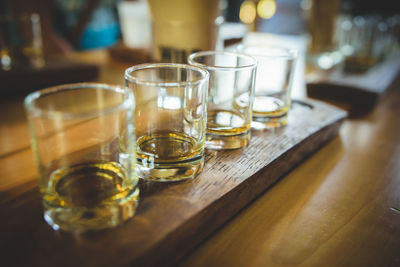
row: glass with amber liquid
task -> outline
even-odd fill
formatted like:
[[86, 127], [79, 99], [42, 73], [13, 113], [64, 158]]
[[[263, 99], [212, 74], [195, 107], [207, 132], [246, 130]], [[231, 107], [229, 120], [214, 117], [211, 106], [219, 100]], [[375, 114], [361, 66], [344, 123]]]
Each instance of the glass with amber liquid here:
[[125, 75], [126, 86], [134, 93], [136, 104], [135, 118], [136, 124], [137, 164], [136, 168], [138, 176], [146, 180], [165, 182], [191, 179], [201, 172], [204, 164], [204, 150], [206, 119], [206, 103], [209, 74], [204, 70], [200, 68], [183, 64], [163, 63], [156, 64], [145, 64], [134, 66], [126, 70]]
[[32, 93], [26, 97], [25, 102], [31, 137], [31, 143], [39, 175], [39, 185], [43, 200], [45, 221], [54, 229], [70, 232], [83, 232], [91, 230], [98, 230], [119, 225], [134, 215], [138, 202], [139, 190], [137, 185], [138, 179], [135, 173], [134, 108], [133, 95], [129, 90], [114, 86], [92, 83], [82, 83], [57, 86]]
[[205, 68], [210, 72], [209, 93], [207, 107], [207, 128], [206, 147], [210, 149], [234, 149], [244, 147], [249, 143], [251, 135], [250, 130], [254, 92], [254, 85], [255, 73], [257, 65], [256, 60], [250, 56], [243, 54], [218, 51], [205, 51], [191, 54], [187, 61], [192, 65]]
[[257, 129], [278, 127], [288, 124], [287, 115], [290, 109], [291, 101], [291, 89], [294, 75], [294, 71], [297, 54], [295, 50], [282, 47], [277, 47], [262, 45], [250, 45], [242, 44], [236, 47], [237, 51], [253, 56], [258, 62], [255, 86], [255, 95], [253, 107], [253, 120], [252, 127]]

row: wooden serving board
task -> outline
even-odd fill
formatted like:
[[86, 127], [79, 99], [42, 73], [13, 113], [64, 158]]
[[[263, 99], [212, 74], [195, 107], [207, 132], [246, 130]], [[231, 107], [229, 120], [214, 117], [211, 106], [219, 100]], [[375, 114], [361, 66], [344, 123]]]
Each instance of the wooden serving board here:
[[354, 74], [344, 72], [341, 64], [329, 72], [309, 74], [307, 78], [307, 95], [310, 97], [331, 101], [335, 103], [342, 103], [348, 106], [348, 109], [351, 115], [359, 113], [362, 114], [369, 112], [374, 108], [379, 99], [391, 86], [397, 78], [400, 71], [400, 56], [397, 55], [373, 67], [364, 73]]
[[207, 151], [205, 169], [196, 179], [184, 182], [159, 184], [141, 183], [141, 201], [136, 215], [123, 225], [113, 229], [81, 235], [66, 234], [53, 231], [43, 220], [39, 193], [37, 189], [28, 191], [6, 201], [0, 201], [1, 225], [0, 243], [1, 265], [6, 266], [162, 266], [175, 264], [187, 253], [260, 194], [271, 186], [308, 156], [336, 135], [341, 124], [348, 113], [336, 108], [314, 100], [294, 101], [289, 117], [289, 125], [272, 131], [253, 131], [250, 145], [246, 148], [230, 151]]

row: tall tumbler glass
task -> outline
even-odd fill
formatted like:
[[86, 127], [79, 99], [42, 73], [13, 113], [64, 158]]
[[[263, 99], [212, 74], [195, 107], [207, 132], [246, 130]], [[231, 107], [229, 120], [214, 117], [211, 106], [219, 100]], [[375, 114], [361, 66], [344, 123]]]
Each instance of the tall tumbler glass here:
[[255, 73], [257, 65], [256, 60], [250, 56], [242, 54], [218, 51], [205, 51], [191, 54], [188, 59], [189, 63], [195, 66], [203, 67], [209, 71], [210, 75], [208, 103], [207, 106], [207, 128], [206, 147], [212, 149], [234, 149], [246, 146], [250, 140], [250, 129], [252, 114], [252, 109], [254, 94], [254, 87]]
[[255, 95], [253, 107], [253, 121], [252, 126], [257, 129], [272, 128], [282, 126], [287, 124], [287, 114], [289, 111], [291, 103], [291, 90], [294, 74], [294, 70], [297, 54], [296, 50], [280, 47], [267, 46], [259, 45], [239, 45], [236, 51], [250, 55], [256, 59], [258, 63], [255, 88]]
[[209, 75], [206, 70], [196, 67], [183, 64], [163, 63], [156, 64], [145, 64], [133, 66], [125, 71], [125, 78], [126, 86], [131, 89], [134, 94], [136, 102], [135, 118], [136, 122], [137, 162], [137, 172], [140, 177], [147, 180], [167, 182], [193, 178], [202, 170], [204, 163], [204, 151], [206, 120], [206, 104]]
[[29, 94], [25, 100], [25, 106], [27, 113], [33, 152], [38, 169], [40, 190], [43, 197], [44, 217], [46, 221], [53, 229], [71, 232], [82, 232], [90, 230], [97, 230], [118, 225], [134, 215], [138, 201], [139, 191], [137, 184], [138, 179], [135, 173], [134, 111], [134, 101], [132, 93], [128, 90], [119, 87], [93, 83], [80, 83], [63, 85], [49, 88]]

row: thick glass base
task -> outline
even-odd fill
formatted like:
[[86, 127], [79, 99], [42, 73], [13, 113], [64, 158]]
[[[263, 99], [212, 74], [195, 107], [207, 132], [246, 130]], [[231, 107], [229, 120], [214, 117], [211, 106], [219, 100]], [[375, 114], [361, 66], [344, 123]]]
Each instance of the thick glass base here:
[[153, 162], [146, 162], [140, 159], [139, 158], [136, 167], [136, 172], [139, 177], [145, 180], [161, 182], [172, 182], [195, 178], [202, 170], [204, 165], [204, 155], [202, 155], [193, 159], [188, 159], [184, 161], [180, 162], [157, 163]]
[[244, 147], [249, 143], [251, 135], [249, 130], [245, 132], [240, 134], [234, 135], [219, 135], [208, 133], [206, 135], [206, 148], [209, 149], [221, 150], [226, 149], [236, 149]]
[[252, 128], [257, 130], [266, 129], [271, 129], [279, 127], [286, 125], [288, 121], [287, 117], [287, 113], [283, 115], [278, 117], [253, 117], [253, 121], [251, 122], [251, 126]]
[[137, 208], [139, 197], [139, 190], [136, 186], [132, 192], [124, 198], [120, 199], [97, 206], [91, 207], [79, 207], [75, 206], [67, 207], [62, 207], [58, 206], [56, 207], [45, 201], [43, 203], [45, 212], [44, 213], [44, 220], [55, 230], [59, 230], [69, 232], [80, 233], [90, 231], [94, 231], [117, 226], [121, 224], [133, 216]]

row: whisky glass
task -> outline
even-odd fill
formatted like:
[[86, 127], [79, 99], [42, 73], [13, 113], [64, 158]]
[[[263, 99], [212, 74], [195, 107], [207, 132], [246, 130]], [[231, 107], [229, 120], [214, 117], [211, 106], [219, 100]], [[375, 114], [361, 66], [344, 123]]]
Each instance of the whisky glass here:
[[26, 97], [25, 102], [31, 139], [31, 144], [39, 176], [39, 185], [43, 201], [45, 221], [55, 230], [59, 230], [78, 233], [93, 230], [98, 230], [119, 225], [134, 215], [138, 202], [139, 191], [138, 186], [138, 179], [135, 173], [134, 111], [134, 99], [132, 93], [127, 89], [104, 84], [90, 83], [80, 83], [56, 86], [31, 93]]
[[137, 171], [138, 176], [148, 181], [157, 181], [161, 182], [178, 181], [193, 178], [202, 171], [204, 163], [204, 151], [206, 120], [206, 101], [209, 75], [207, 71], [200, 68], [183, 64], [165, 63], [158, 63], [154, 64], [145, 64], [133, 66], [125, 71], [125, 85], [133, 92], [136, 102], [135, 119], [136, 123]]
[[257, 45], [238, 45], [236, 51], [250, 55], [256, 59], [258, 64], [255, 85], [255, 95], [253, 107], [253, 120], [252, 127], [257, 129], [272, 128], [282, 126], [288, 124], [287, 115], [290, 109], [291, 103], [291, 91], [294, 74], [294, 70], [297, 54], [296, 50], [280, 47]]
[[207, 128], [206, 147], [209, 149], [234, 149], [244, 147], [249, 143], [251, 135], [250, 130], [254, 92], [254, 87], [255, 73], [257, 65], [256, 60], [250, 56], [242, 54], [219, 51], [205, 51], [191, 54], [188, 59], [189, 63], [195, 66], [202, 67], [208, 70], [210, 74], [209, 93], [207, 107]]

